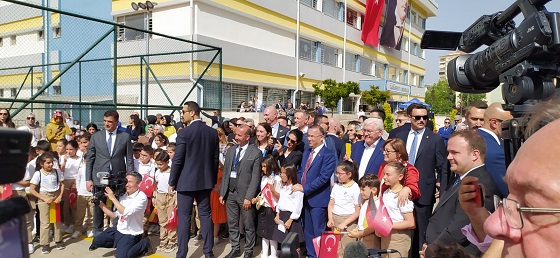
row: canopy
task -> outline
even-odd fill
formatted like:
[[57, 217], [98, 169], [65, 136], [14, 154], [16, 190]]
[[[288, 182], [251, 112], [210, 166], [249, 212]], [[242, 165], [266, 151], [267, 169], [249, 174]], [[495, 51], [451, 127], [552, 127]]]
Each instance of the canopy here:
[[399, 108], [408, 108], [408, 106], [415, 103], [417, 104], [421, 104], [427, 107], [427, 108], [431, 108], [431, 106], [423, 102], [416, 98], [414, 98], [409, 101], [405, 103], [401, 104], [399, 104]]

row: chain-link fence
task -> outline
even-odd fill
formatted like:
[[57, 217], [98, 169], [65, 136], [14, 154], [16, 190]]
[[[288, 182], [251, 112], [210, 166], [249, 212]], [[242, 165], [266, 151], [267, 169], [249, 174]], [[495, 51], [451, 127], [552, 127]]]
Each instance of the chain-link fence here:
[[[23, 125], [27, 113], [34, 112], [41, 123], [49, 123], [54, 110], [63, 110], [84, 125], [90, 122], [101, 124], [103, 120], [103, 112], [109, 109], [118, 109], [124, 118], [133, 111], [138, 111], [142, 117], [156, 113], [180, 115], [176, 112], [186, 100], [196, 101], [206, 109], [221, 109], [222, 76], [221, 71], [221, 48], [189, 41], [183, 37], [174, 37], [152, 31], [151, 12], [149, 8], [132, 15], [113, 18], [111, 14], [111, 1], [87, 1], [33, 0], [22, 1], [10, 0], [0, 0], [0, 80], [0, 107], [9, 110], [16, 125]], [[172, 26], [188, 26], [188, 24], [174, 24]]]

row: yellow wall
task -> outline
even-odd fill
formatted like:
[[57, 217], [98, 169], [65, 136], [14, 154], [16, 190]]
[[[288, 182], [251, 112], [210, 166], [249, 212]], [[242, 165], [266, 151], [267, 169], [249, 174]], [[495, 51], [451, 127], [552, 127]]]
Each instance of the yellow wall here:
[[[144, 1], [139, 1], [121, 0], [112, 0], [112, 10], [113, 12], [127, 10], [132, 10], [131, 3], [134, 2], [146, 2]], [[159, 4], [170, 1], [171, 0], [156, 0], [151, 2], [156, 2]]]
[[[8, 23], [0, 24], [0, 33], [7, 33], [24, 30], [33, 28], [42, 27], [43, 25], [43, 21], [42, 16], [36, 16], [38, 17], [33, 17], [12, 22]], [[51, 22], [54, 24], [56, 23], [60, 23], [60, 14], [56, 13], [52, 14]]]

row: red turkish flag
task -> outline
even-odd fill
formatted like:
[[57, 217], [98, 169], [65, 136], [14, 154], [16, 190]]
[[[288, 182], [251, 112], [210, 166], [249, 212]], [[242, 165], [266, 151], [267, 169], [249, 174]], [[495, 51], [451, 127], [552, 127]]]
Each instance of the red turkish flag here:
[[77, 199], [77, 189], [75, 188], [71, 188], [69, 194], [68, 199], [69, 197], [69, 203], [70, 207], [74, 207], [76, 203]]
[[[388, 236], [392, 229], [393, 223], [391, 217], [390, 217], [381, 197], [379, 199], [379, 207], [371, 225], [370, 226], [374, 228], [376, 232], [380, 234], [382, 236]], [[369, 226], [369, 221], [368, 224]]]
[[270, 184], [266, 184], [263, 188], [261, 192], [267, 202], [271, 207], [273, 211], [275, 211], [275, 207], [273, 199], [271, 190], [270, 189]]
[[322, 232], [321, 241], [319, 256], [317, 257], [326, 258], [335, 258], [339, 257], [337, 255], [340, 238], [340, 234], [334, 234], [332, 231]]
[[379, 28], [383, 10], [385, 0], [367, 0], [366, 5], [366, 11], [363, 24], [361, 39], [365, 44], [377, 47], [379, 46]]
[[377, 212], [377, 207], [375, 203], [375, 201], [373, 197], [373, 194], [371, 194], [369, 199], [368, 202], [368, 206], [366, 212], [366, 220], [368, 227], [372, 226], [374, 223], [374, 218]]
[[5, 200], [12, 196], [13, 195], [13, 191], [11, 185], [12, 184], [7, 184], [3, 186], [3, 190], [1, 195], [1, 199], [4, 200]]
[[315, 250], [315, 254], [319, 254], [321, 242], [320, 243], [321, 239], [321, 236], [318, 236], [313, 239], [313, 245]]
[[167, 225], [166, 226], [167, 229], [170, 230], [175, 229], [178, 225], [177, 207], [175, 206], [173, 210], [169, 216]]
[[148, 175], [144, 175], [140, 184], [140, 190], [145, 193], [147, 197], [151, 197], [153, 195], [154, 185], [154, 178]]

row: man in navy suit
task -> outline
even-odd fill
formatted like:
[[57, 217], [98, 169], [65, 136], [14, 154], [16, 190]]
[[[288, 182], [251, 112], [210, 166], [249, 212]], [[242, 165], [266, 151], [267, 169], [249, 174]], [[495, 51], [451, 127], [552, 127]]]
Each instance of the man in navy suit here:
[[204, 245], [203, 252], [206, 257], [215, 257], [212, 250], [214, 242], [213, 233], [213, 223], [211, 219], [210, 198], [210, 194], [217, 181], [219, 154], [219, 145], [217, 131], [214, 129], [204, 124], [200, 117], [200, 109], [198, 103], [189, 101], [184, 104], [182, 111], [184, 123], [188, 125], [185, 129], [181, 130], [177, 133], [176, 147], [171, 169], [169, 181], [169, 192], [177, 191], [178, 217], [180, 222], [178, 228], [178, 250], [176, 256], [178, 258], [187, 256], [190, 230], [190, 216], [193, 204], [193, 198], [197, 201], [202, 234]]
[[505, 180], [503, 179], [506, 173], [505, 157], [504, 144], [501, 138], [501, 131], [502, 122], [505, 120], [511, 119], [512, 117], [509, 111], [504, 111], [500, 103], [496, 102], [491, 104], [486, 110], [484, 114], [484, 122], [482, 126], [476, 130], [484, 139], [487, 151], [485, 164], [489, 174], [498, 188], [500, 197], [505, 198], [508, 194], [508, 189]]
[[[337, 128], [336, 125], [337, 121], [333, 119], [329, 119], [326, 115], [317, 115], [315, 118], [315, 124], [321, 126], [326, 133], [324, 141], [326, 147], [331, 150], [335, 152], [337, 157], [337, 161], [339, 162], [343, 161], [346, 154], [345, 145], [343, 140], [337, 137], [335, 133]], [[338, 127], [340, 124], [338, 121]]]
[[447, 142], [453, 130], [450, 125], [451, 125], [451, 122], [449, 118], [446, 118], [444, 121], [444, 127], [439, 128], [438, 133], [444, 140], [444, 143], [447, 144]]
[[305, 150], [302, 160], [303, 161], [298, 171], [298, 184], [292, 187], [292, 191], [300, 191], [304, 193], [304, 237], [308, 256], [313, 258], [319, 256], [315, 252], [312, 240], [316, 237], [321, 235], [326, 227], [327, 213], [327, 209], [330, 199], [331, 185], [330, 180], [332, 175], [336, 168], [337, 160], [334, 152], [326, 148], [323, 143], [325, 135], [324, 129], [317, 125], [313, 125], [308, 131], [307, 135], [310, 148]]
[[355, 164], [358, 165], [359, 178], [366, 174], [373, 174], [377, 175], [379, 168], [384, 161], [384, 157], [382, 151], [384, 141], [381, 136], [382, 136], [384, 126], [382, 120], [377, 118], [368, 118], [363, 123], [364, 140], [356, 142], [352, 146], [351, 156], [350, 157]]
[[406, 144], [407, 151], [409, 155], [409, 162], [415, 166], [419, 172], [419, 180], [418, 185], [420, 190], [421, 196], [419, 200], [415, 202], [416, 227], [415, 229], [410, 254], [417, 254], [425, 241], [425, 234], [429, 219], [431, 216], [436, 196], [436, 189], [438, 186], [441, 190], [446, 189], [449, 176], [448, 174], [447, 151], [442, 137], [426, 129], [428, 117], [428, 111], [424, 105], [418, 104], [412, 104], [408, 107], [407, 112], [411, 121], [411, 130], [398, 132], [396, 137], [402, 139]]
[[397, 127], [393, 129], [389, 132], [389, 139], [392, 138], [396, 138], [396, 134], [402, 131], [410, 131], [410, 126], [411, 128], [409, 116], [410, 114], [407, 113], [407, 111], [399, 111], [398, 110], [397, 115], [396, 123], [398, 127]]

